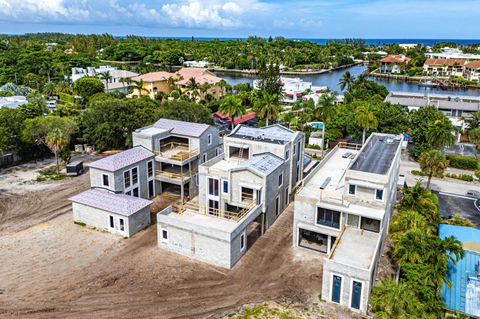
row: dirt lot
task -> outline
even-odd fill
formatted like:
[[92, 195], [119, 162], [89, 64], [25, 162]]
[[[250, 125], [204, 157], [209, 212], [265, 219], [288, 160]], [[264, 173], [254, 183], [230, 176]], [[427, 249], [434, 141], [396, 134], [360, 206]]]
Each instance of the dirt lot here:
[[38, 190], [15, 193], [5, 192], [0, 194], [0, 317], [55, 318], [111, 317], [132, 318], [184, 318], [221, 317], [245, 304], [271, 301], [302, 307], [318, 303], [327, 318], [346, 318], [353, 317], [350, 313], [319, 301], [322, 277], [322, 261], [308, 252], [298, 252], [292, 248], [292, 205], [288, 208], [264, 236], [258, 239], [250, 250], [232, 270], [217, 268], [156, 248], [156, 230], [154, 225], [127, 240], [73, 224], [68, 197], [88, 187], [88, 175], [58, 183], [50, 184]]

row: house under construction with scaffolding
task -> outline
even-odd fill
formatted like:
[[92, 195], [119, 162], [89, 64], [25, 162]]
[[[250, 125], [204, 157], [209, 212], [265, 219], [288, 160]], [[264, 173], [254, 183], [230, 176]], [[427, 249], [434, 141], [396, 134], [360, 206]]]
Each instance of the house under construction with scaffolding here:
[[305, 135], [301, 132], [294, 132], [277, 124], [261, 128], [253, 128], [240, 125], [224, 138], [223, 153], [199, 165], [198, 196], [182, 205], [171, 206], [157, 214], [158, 246], [163, 248], [219, 266], [227, 268], [233, 267], [255, 240], [268, 229], [287, 206], [295, 189], [300, 185], [303, 177]]

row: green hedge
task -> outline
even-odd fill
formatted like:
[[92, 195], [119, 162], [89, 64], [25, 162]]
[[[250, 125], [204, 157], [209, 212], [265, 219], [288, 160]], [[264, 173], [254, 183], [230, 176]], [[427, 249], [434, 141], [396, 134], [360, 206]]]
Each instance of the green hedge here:
[[475, 170], [480, 167], [479, 166], [479, 160], [473, 157], [462, 156], [458, 155], [451, 155], [449, 154], [445, 156], [450, 161], [449, 166], [452, 167], [462, 169]]
[[451, 178], [457, 179], [469, 182], [471, 182], [473, 181], [473, 177], [472, 175], [464, 174], [452, 174], [448, 173], [444, 176]]

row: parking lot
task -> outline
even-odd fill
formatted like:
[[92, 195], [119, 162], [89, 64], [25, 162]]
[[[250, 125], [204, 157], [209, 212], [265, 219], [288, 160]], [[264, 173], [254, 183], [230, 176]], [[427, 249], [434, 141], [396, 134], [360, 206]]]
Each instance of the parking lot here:
[[478, 226], [480, 226], [480, 200], [472, 197], [440, 192], [435, 192], [439, 200], [440, 212], [443, 218], [450, 218], [458, 213], [462, 218], [467, 219]]

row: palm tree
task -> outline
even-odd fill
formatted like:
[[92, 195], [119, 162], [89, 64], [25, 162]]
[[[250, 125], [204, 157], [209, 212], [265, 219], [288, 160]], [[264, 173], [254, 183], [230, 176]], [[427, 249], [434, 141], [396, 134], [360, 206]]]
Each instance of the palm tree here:
[[66, 146], [68, 145], [69, 141], [69, 140], [65, 134], [58, 128], [54, 128], [52, 131], [47, 134], [45, 139], [45, 143], [54, 154], [56, 162], [57, 172], [58, 175], [59, 173], [59, 166], [58, 155], [61, 150]]
[[362, 144], [366, 143], [365, 142], [366, 136], [366, 131], [369, 130], [376, 129], [378, 125], [378, 122], [375, 116], [375, 115], [371, 109], [368, 104], [358, 106], [355, 110], [355, 118], [357, 125], [358, 125], [363, 128], [362, 140]]
[[240, 117], [247, 112], [243, 105], [242, 100], [233, 95], [227, 95], [221, 102], [219, 107], [218, 110], [221, 114], [226, 115], [227, 115], [231, 118], [232, 124], [232, 130], [234, 129], [235, 125], [234, 121], [235, 117]]
[[475, 129], [480, 127], [480, 111], [476, 111], [478, 112], [474, 112], [470, 113], [471, 117], [462, 117], [462, 119], [465, 123], [467, 127], [468, 131], [469, 130]]
[[478, 128], [473, 129], [468, 132], [470, 141], [475, 144], [478, 145], [480, 144], [480, 127]]
[[143, 79], [138, 80], [140, 81], [133, 81], [133, 88], [139, 91], [139, 97], [142, 97], [142, 92], [145, 91], [148, 93], [149, 93], [149, 90], [145, 88], [144, 87], [144, 83]]
[[318, 103], [314, 107], [314, 116], [322, 118], [322, 147], [321, 145], [322, 152], [322, 156], [323, 156], [325, 141], [325, 136], [326, 122], [331, 120], [335, 115], [337, 111], [337, 107], [335, 103], [336, 99], [336, 93], [327, 93], [322, 95]]
[[208, 83], [204, 83], [199, 86], [199, 90], [201, 94], [201, 99], [205, 101], [207, 96], [207, 94], [210, 88], [211, 88], [211, 84]]
[[426, 138], [427, 142], [431, 147], [439, 149], [444, 147], [453, 145], [455, 142], [455, 138], [452, 132], [455, 128], [449, 120], [442, 119], [444, 120], [436, 120], [434, 124], [428, 128], [426, 134]]
[[167, 81], [166, 79], [170, 92], [171, 93], [174, 89], [175, 91], [176, 85], [176, 81], [178, 80], [171, 76], [167, 78]]
[[109, 71], [105, 71], [105, 72], [99, 74], [99, 78], [103, 81], [105, 82], [106, 90], [108, 93], [108, 81], [112, 79], [112, 76]]
[[349, 92], [352, 88], [352, 86], [355, 81], [355, 77], [351, 75], [352, 74], [348, 71], [346, 71], [342, 76], [338, 84], [339, 84], [340, 88], [343, 91], [346, 87]]
[[56, 87], [55, 83], [52, 82], [48, 82], [44, 85], [43, 90], [43, 94], [49, 96], [55, 95], [57, 90], [56, 91]]
[[428, 178], [426, 188], [429, 190], [432, 176], [441, 177], [448, 166], [449, 162], [446, 158], [444, 154], [437, 150], [431, 150], [421, 154], [419, 159], [419, 163], [423, 173], [427, 174]]
[[134, 81], [131, 78], [127, 77], [121, 77], [119, 80], [119, 82], [121, 82], [123, 86], [124, 91], [126, 92], [125, 88], [126, 88], [125, 84], [131, 85], [130, 84]]
[[266, 91], [262, 91], [261, 96], [255, 100], [254, 104], [254, 108], [260, 118], [266, 119], [266, 126], [270, 125], [269, 124], [269, 119], [278, 115], [281, 111], [281, 107], [279, 103], [279, 99], [278, 95], [272, 94], [267, 93]]
[[425, 217], [418, 212], [412, 209], [409, 209], [401, 211], [392, 218], [392, 221], [389, 226], [390, 237], [394, 245], [402, 237], [405, 232], [411, 229], [416, 230], [421, 230], [425, 231], [430, 234], [436, 231], [432, 228], [430, 228], [428, 223]]

